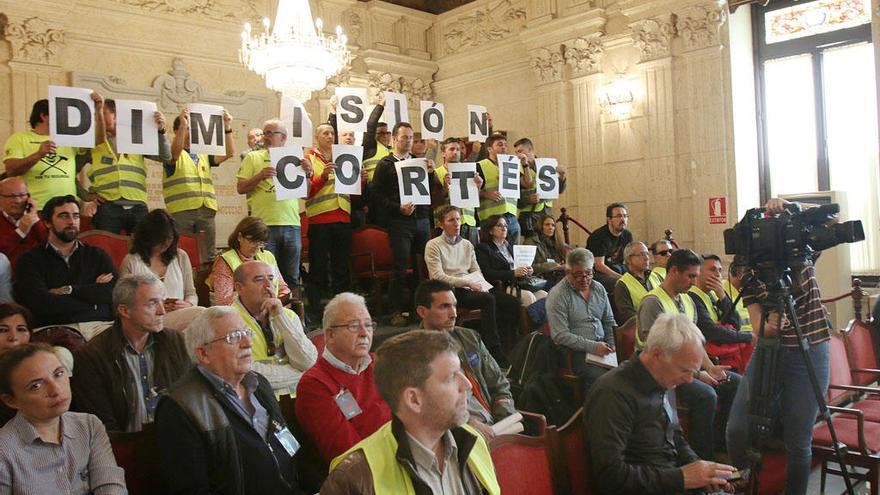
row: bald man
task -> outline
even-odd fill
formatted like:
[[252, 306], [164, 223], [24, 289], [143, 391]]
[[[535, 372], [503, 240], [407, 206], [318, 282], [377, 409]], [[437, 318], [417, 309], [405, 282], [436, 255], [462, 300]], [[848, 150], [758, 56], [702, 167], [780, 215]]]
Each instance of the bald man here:
[[47, 228], [44, 223], [39, 221], [38, 211], [39, 207], [36, 202], [30, 195], [26, 183], [19, 177], [10, 177], [0, 181], [0, 210], [3, 218], [0, 222], [0, 250], [9, 260], [13, 267], [19, 256], [33, 247], [46, 241], [48, 236]]

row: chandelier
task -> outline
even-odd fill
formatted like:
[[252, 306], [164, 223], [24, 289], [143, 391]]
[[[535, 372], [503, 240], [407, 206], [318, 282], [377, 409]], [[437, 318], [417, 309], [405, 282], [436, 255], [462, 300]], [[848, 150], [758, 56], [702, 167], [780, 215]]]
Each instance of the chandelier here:
[[336, 26], [336, 36], [326, 36], [323, 31], [323, 24], [320, 18], [316, 19], [313, 25], [309, 0], [279, 0], [274, 26], [271, 30], [269, 18], [262, 18], [263, 29], [261, 33], [252, 33], [251, 23], [245, 23], [239, 56], [241, 62], [251, 70], [264, 77], [267, 87], [304, 102], [311, 98], [311, 92], [324, 89], [329, 78], [348, 65], [351, 55], [346, 45], [347, 39], [340, 26]]

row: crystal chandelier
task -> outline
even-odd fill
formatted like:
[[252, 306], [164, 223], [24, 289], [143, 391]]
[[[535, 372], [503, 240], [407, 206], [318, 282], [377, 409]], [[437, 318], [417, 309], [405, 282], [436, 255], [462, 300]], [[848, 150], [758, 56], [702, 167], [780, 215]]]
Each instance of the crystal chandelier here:
[[251, 70], [264, 77], [267, 87], [304, 102], [310, 98], [313, 91], [323, 89], [329, 78], [348, 65], [351, 55], [346, 45], [347, 39], [340, 26], [336, 26], [336, 36], [325, 36], [321, 19], [316, 19], [313, 26], [309, 0], [279, 0], [274, 26], [271, 30], [269, 18], [263, 18], [263, 32], [253, 34], [251, 24], [245, 22], [239, 60]]

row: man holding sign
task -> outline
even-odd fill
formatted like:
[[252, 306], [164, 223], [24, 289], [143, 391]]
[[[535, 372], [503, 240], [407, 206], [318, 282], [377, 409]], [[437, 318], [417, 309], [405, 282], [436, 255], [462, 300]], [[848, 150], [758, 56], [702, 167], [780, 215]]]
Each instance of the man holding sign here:
[[[552, 217], [553, 199], [540, 199], [538, 191], [539, 186], [553, 186], [557, 195], [565, 191], [566, 186], [565, 167], [556, 163], [555, 174], [550, 171], [540, 170], [536, 161], [536, 156], [533, 143], [529, 138], [521, 138], [514, 143], [515, 153], [520, 159], [523, 166], [524, 174], [529, 176], [532, 183], [531, 187], [523, 189], [518, 203], [519, 207], [519, 221], [521, 228], [521, 234], [525, 237], [529, 237], [535, 234], [535, 225], [542, 213]], [[554, 180], [558, 184], [551, 184]]]
[[[461, 223], [460, 233], [461, 237], [468, 240], [476, 247], [479, 242], [479, 230], [476, 223], [476, 208], [472, 206], [468, 207], [463, 204], [451, 204], [450, 189], [457, 188], [461, 191], [468, 191], [468, 187], [462, 187], [462, 183], [468, 180], [467, 178], [461, 179], [457, 176], [462, 174], [450, 174], [450, 165], [459, 163], [461, 159], [461, 142], [456, 138], [447, 138], [441, 145], [442, 149], [443, 165], [437, 167], [431, 185], [431, 194], [435, 215], [435, 225], [442, 225], [439, 216], [440, 212], [451, 205], [461, 208]], [[474, 173], [469, 180], [473, 182], [479, 191], [483, 183], [482, 179], [478, 174]]]
[[[4, 147], [4, 162], [6, 173], [10, 177], [21, 176], [38, 208], [42, 208], [48, 200], [54, 196], [77, 195], [76, 180], [76, 156], [79, 152], [78, 148], [67, 146], [58, 146], [50, 137], [50, 118], [49, 101], [44, 98], [34, 103], [29, 120], [31, 130], [13, 133], [7, 140]], [[99, 97], [96, 93], [92, 93], [91, 98], [95, 102]]]
[[[121, 116], [128, 124], [122, 139], [117, 139], [117, 101], [98, 99], [96, 103], [96, 147], [92, 149], [90, 157], [91, 165], [88, 174], [90, 181], [90, 199], [99, 205], [93, 219], [93, 226], [98, 229], [120, 234], [124, 231], [131, 234], [136, 226], [148, 213], [146, 180], [147, 174], [144, 154], [131, 152], [139, 141], [144, 142], [144, 133], [156, 133], [158, 137], [156, 147], [146, 158], [160, 162], [168, 162], [171, 157], [170, 144], [166, 134], [164, 114], [156, 110], [148, 113], [143, 110], [147, 107], [155, 108], [155, 104], [147, 102], [125, 102], [126, 115]], [[137, 103], [139, 108], [129, 103]]]
[[300, 221], [298, 199], [277, 200], [274, 179], [276, 175], [276, 168], [272, 166], [269, 149], [284, 146], [287, 140], [287, 130], [280, 120], [272, 119], [265, 122], [263, 126], [263, 142], [265, 148], [248, 153], [237, 175], [237, 193], [247, 195], [247, 202], [253, 216], [261, 218], [270, 230], [270, 237], [266, 247], [275, 257], [284, 280], [291, 288], [298, 287], [301, 246]]
[[522, 166], [517, 159], [516, 163], [509, 160], [499, 163], [499, 156], [507, 156], [507, 138], [502, 134], [496, 133], [487, 138], [486, 145], [489, 157], [477, 163], [478, 171], [483, 180], [483, 186], [480, 193], [481, 203], [479, 214], [481, 221], [486, 220], [494, 215], [503, 216], [508, 227], [507, 241], [512, 245], [517, 243], [520, 235], [520, 228], [517, 218], [517, 199], [519, 195], [519, 188], [527, 189], [533, 187], [533, 182], [529, 174], [523, 174]]
[[[211, 169], [218, 166], [234, 155], [234, 147], [232, 138], [225, 140], [225, 156], [192, 153], [190, 149], [190, 128], [189, 109], [184, 109], [179, 116], [175, 117], [173, 124], [174, 137], [171, 149], [171, 161], [164, 163], [163, 195], [167, 211], [172, 215], [180, 232], [188, 234], [204, 232], [209, 261], [213, 261], [215, 254], [215, 218], [218, 207], [215, 190], [213, 185]], [[232, 118], [228, 113], [224, 113], [224, 130], [230, 137]]]
[[[381, 160], [377, 167], [371, 197], [371, 210], [375, 213], [378, 223], [388, 229], [392, 252], [392, 274], [389, 290], [390, 299], [394, 313], [391, 320], [392, 325], [405, 325], [407, 319], [401, 314], [413, 298], [405, 297], [406, 271], [410, 266], [410, 260], [415, 253], [423, 253], [425, 245], [429, 237], [431, 212], [430, 203], [418, 206], [411, 202], [402, 203], [396, 163], [411, 158], [410, 152], [413, 140], [413, 130], [410, 124], [405, 122], [398, 122], [392, 130], [393, 152]], [[427, 171], [429, 175], [433, 172], [433, 163], [430, 159], [427, 163]], [[423, 183], [411, 183], [412, 190], [416, 192]], [[430, 195], [429, 191], [425, 189], [424, 194]]]

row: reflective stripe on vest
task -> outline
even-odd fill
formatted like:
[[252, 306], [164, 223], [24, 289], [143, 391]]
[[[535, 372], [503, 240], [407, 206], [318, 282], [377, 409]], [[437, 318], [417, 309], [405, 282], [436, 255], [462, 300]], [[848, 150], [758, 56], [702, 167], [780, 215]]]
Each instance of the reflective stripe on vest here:
[[147, 174], [143, 155], [135, 154], [116, 154], [106, 141], [91, 150], [92, 165], [88, 175], [91, 182], [90, 191], [97, 194], [106, 201], [114, 201], [122, 199], [143, 202], [147, 202], [146, 180]]
[[216, 192], [213, 185], [208, 155], [198, 154], [198, 166], [193, 160], [189, 153], [183, 149], [178, 158], [173, 175], [163, 178], [163, 194], [167, 210], [172, 213], [197, 209], [204, 206], [217, 212]]
[[[275, 273], [275, 278], [274, 282], [276, 297], [280, 287], [280, 279], [277, 274], [278, 272], [277, 262], [272, 252], [261, 248], [254, 256], [255, 260], [262, 261], [266, 263], [273, 268], [273, 273]], [[243, 261], [238, 254], [237, 249], [230, 249], [221, 254], [221, 258], [227, 263], [233, 273]], [[214, 289], [210, 275], [205, 282], [209, 288]]]
[[[663, 288], [659, 286], [649, 291], [646, 297], [652, 295], [658, 298], [665, 314], [677, 314], [681, 313], [674, 301], [666, 292]], [[679, 294], [678, 298], [684, 308], [684, 314], [692, 321], [696, 324], [696, 310], [692, 299], [688, 296], [684, 294]], [[636, 331], [636, 342], [637, 348], [643, 349], [645, 344], [641, 337], [640, 332]]]
[[[375, 494], [416, 495], [409, 473], [398, 463], [396, 456], [398, 448], [398, 444], [392, 432], [392, 423], [389, 421], [378, 430], [332, 461], [330, 468], [331, 472], [349, 453], [358, 450], [362, 450], [372, 475]], [[476, 442], [467, 459], [467, 464], [476, 477], [481, 486], [491, 495], [500, 495], [501, 491], [497, 479], [488, 447], [480, 434], [466, 423], [463, 428], [476, 437]]]
[[[744, 305], [743, 300], [740, 298], [736, 305], [736, 311], [738, 312], [741, 321], [740, 330], [751, 332], [753, 329], [748, 310]], [[729, 280], [723, 280], [722, 282], [723, 288], [731, 299], [731, 301], [736, 301], [739, 296], [739, 290], [730, 284]]]
[[667, 274], [667, 270], [666, 267], [656, 266], [658, 267], [653, 268], [652, 272], [652, 276], [653, 275], [658, 278], [661, 283], [665, 278]]
[[[476, 209], [472, 208], [460, 208], [461, 212], [461, 220], [463, 225], [468, 225], [472, 227], [476, 227]], [[445, 165], [435, 168], [436, 177], [440, 184], [444, 184], [445, 178], [448, 171]], [[435, 207], [434, 211], [435, 225], [439, 225], [440, 221], [439, 215], [442, 210], [451, 204], [448, 195], [445, 204]]]
[[708, 311], [713, 321], [717, 323], [719, 322], [719, 316], [715, 307], [713, 303], [717, 300], [714, 293], [707, 294], [702, 290], [696, 286], [692, 286], [688, 291], [697, 295], [700, 299]]
[[[306, 201], [306, 213], [309, 218], [312, 218], [323, 213], [329, 212], [340, 209], [350, 214], [351, 210], [351, 203], [348, 195], [338, 194], [335, 193], [335, 177], [331, 171], [331, 175], [320, 190], [311, 198]], [[307, 154], [313, 166], [313, 174], [319, 176], [323, 173], [325, 166], [324, 160], [312, 150]]]
[[[494, 215], [502, 215], [509, 213], [515, 216], [517, 215], [517, 199], [513, 198], [506, 198], [502, 197], [500, 201], [493, 201], [487, 198], [481, 198], [480, 202], [479, 219], [485, 220]], [[488, 158], [478, 162], [483, 173], [484, 179], [483, 192], [495, 192], [499, 190], [499, 167]]]
[[629, 292], [635, 310], [638, 311], [640, 307], [642, 299], [648, 294], [648, 291], [635, 276], [628, 272], [617, 280], [616, 284], [623, 283]]
[[368, 178], [368, 183], [372, 182], [375, 170], [379, 162], [386, 156], [390, 154], [390, 150], [384, 145], [381, 142], [377, 141], [376, 153], [372, 156], [364, 160], [363, 164], [365, 169], [367, 170]]
[[[538, 213], [544, 211], [545, 208], [552, 208], [553, 204], [553, 200], [547, 200], [539, 199], [537, 203], [523, 206], [524, 207], [519, 208], [519, 213]], [[520, 197], [524, 199], [529, 197], [531, 195], [537, 193], [537, 189], [536, 170], [525, 166], [524, 172], [530, 176], [535, 187], [529, 188], [522, 188]]]

